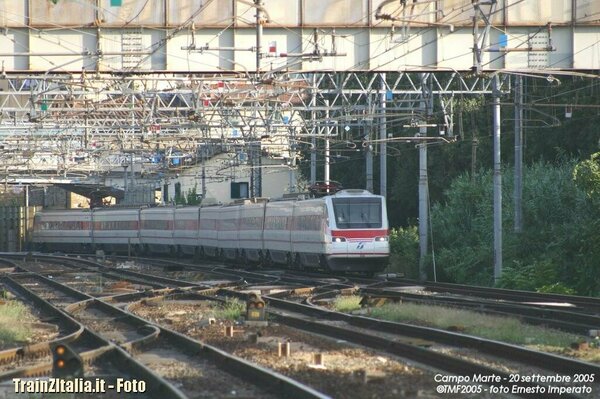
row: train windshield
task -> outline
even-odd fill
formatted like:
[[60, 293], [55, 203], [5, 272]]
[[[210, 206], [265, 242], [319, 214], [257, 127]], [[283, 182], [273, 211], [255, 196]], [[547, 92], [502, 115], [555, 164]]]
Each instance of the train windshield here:
[[382, 228], [382, 202], [380, 198], [334, 198], [332, 200], [336, 223], [337, 227], [341, 229], [374, 228]]

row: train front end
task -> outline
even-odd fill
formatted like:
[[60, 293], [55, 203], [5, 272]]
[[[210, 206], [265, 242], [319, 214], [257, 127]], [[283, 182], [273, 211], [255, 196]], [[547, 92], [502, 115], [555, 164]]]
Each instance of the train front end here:
[[374, 195], [365, 190], [343, 190], [333, 195], [325, 197], [328, 216], [328, 225], [326, 233], [326, 239], [328, 248], [326, 257], [327, 267], [334, 271], [351, 271], [371, 273], [382, 271], [388, 264], [389, 252], [389, 230], [385, 200], [384, 196]]

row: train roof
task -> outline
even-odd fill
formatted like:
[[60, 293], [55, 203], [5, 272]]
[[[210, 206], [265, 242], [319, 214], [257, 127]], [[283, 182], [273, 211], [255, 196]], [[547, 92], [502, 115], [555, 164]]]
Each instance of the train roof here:
[[375, 196], [380, 197], [380, 196], [372, 193], [367, 190], [361, 189], [345, 189], [337, 192], [334, 194], [328, 196], [331, 197], [346, 197], [367, 196]]

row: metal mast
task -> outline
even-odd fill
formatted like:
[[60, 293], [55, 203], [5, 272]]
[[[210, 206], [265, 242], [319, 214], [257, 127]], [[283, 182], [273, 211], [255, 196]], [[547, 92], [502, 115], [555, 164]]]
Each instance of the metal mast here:
[[386, 84], [386, 73], [381, 73], [381, 110], [380, 133], [380, 195], [385, 197], [387, 194], [387, 131], [386, 108], [387, 87]]
[[[362, 121], [364, 122], [363, 143], [365, 154], [366, 190], [373, 193], [374, 187], [373, 164], [373, 146], [371, 143], [371, 137], [373, 125], [370, 121], [370, 118]], [[371, 113], [373, 109], [372, 98], [370, 94], [367, 98], [367, 112]]]
[[517, 233], [521, 233], [523, 228], [522, 213], [522, 182], [523, 172], [522, 170], [523, 162], [523, 87], [522, 76], [518, 75], [515, 80], [515, 133], [514, 154], [515, 158], [514, 173], [514, 231]]
[[494, 165], [493, 176], [493, 216], [494, 256], [494, 280], [498, 281], [502, 273], [502, 182], [501, 155], [500, 102], [500, 88], [499, 75], [495, 74], [492, 82], [493, 108], [493, 161]]
[[[428, 204], [429, 200], [428, 195], [427, 147], [427, 142], [424, 140], [418, 144], [419, 152], [419, 181], [418, 185], [419, 207], [419, 246], [420, 250], [419, 265], [419, 278], [424, 282], [427, 278], [427, 274], [425, 268], [425, 262], [428, 251], [428, 231], [429, 223]], [[421, 101], [419, 106], [422, 119], [420, 122], [419, 137], [427, 137], [427, 122], [426, 118], [430, 116], [432, 112], [432, 96], [431, 89], [428, 82], [428, 74], [421, 73]]]

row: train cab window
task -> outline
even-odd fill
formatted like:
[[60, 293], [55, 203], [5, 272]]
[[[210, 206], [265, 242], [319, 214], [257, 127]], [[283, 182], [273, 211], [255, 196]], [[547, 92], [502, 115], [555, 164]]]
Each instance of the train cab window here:
[[335, 219], [337, 228], [342, 229], [371, 228], [382, 228], [382, 203], [380, 198], [338, 198], [332, 200]]

